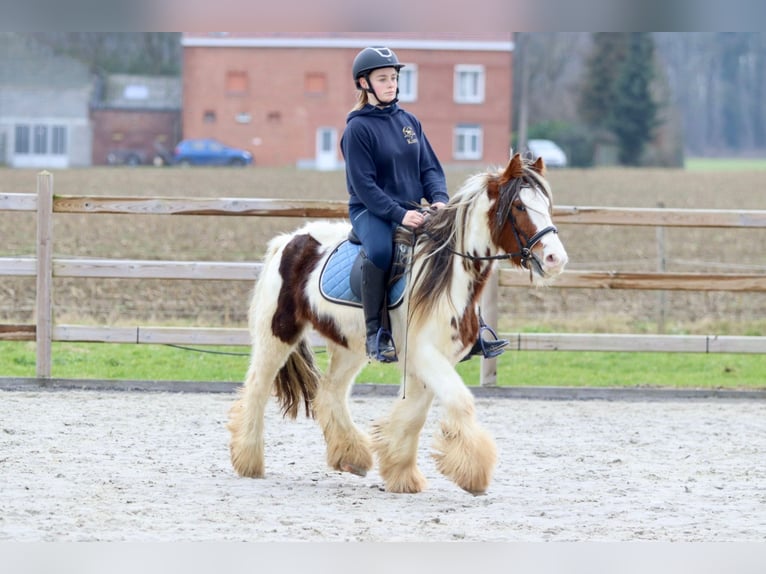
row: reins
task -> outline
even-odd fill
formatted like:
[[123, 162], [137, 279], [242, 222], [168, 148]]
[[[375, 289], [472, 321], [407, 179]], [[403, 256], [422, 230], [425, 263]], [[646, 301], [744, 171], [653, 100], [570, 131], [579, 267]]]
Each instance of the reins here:
[[[522, 245], [521, 237], [516, 227], [515, 223], [512, 219], [512, 228], [520, 250], [517, 252], [483, 256], [475, 255], [458, 251], [449, 245], [445, 244], [444, 248], [452, 254], [457, 256], [475, 261], [507, 260], [516, 257], [520, 257], [520, 264], [525, 269], [529, 269], [528, 265], [530, 261], [539, 266], [537, 259], [532, 250], [543, 237], [549, 233], [558, 233], [557, 227], [553, 225], [544, 228], [536, 233], [526, 241], [526, 245]], [[425, 235], [435, 242], [437, 241], [426, 229], [415, 229], [415, 235], [420, 234]]]

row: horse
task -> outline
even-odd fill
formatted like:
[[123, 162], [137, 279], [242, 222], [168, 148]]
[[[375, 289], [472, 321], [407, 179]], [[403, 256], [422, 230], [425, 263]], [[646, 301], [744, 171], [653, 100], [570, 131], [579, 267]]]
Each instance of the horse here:
[[[271, 396], [275, 394], [283, 417], [296, 418], [301, 410], [319, 423], [325, 440], [328, 467], [364, 477], [376, 461], [387, 492], [416, 493], [427, 489], [427, 481], [417, 464], [417, 451], [421, 432], [435, 397], [444, 408], [432, 445], [437, 470], [470, 494], [483, 494], [490, 484], [497, 458], [495, 441], [476, 420], [474, 398], [454, 367], [473, 345], [482, 325], [478, 301], [498, 261], [507, 260], [513, 267], [528, 270], [532, 284], [545, 284], [562, 271], [569, 259], [552, 220], [552, 197], [543, 159], [524, 158], [515, 153], [504, 168], [494, 168], [469, 176], [445, 206], [432, 212], [414, 233], [406, 268], [406, 284], [401, 302], [390, 311], [390, 328], [399, 347], [398, 368], [403, 372], [399, 395], [389, 413], [373, 423], [369, 435], [353, 422], [348, 403], [355, 377], [368, 362], [365, 347], [365, 330], [362, 309], [329, 300], [320, 293], [320, 274], [332, 251], [350, 235], [350, 222], [316, 220], [295, 231], [271, 238], [252, 296], [248, 319], [252, 345], [247, 376], [229, 413], [230, 456], [233, 469], [242, 477], [264, 478], [264, 413]], [[309, 337], [311, 327], [325, 338], [329, 362], [323, 374], [317, 369]]]

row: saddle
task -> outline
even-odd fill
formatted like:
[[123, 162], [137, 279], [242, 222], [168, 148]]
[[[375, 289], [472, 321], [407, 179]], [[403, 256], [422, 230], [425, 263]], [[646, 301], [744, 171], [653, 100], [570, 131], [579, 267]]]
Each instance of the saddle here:
[[[332, 251], [320, 273], [319, 285], [321, 294], [327, 301], [361, 308], [361, 281], [362, 245], [352, 229], [347, 238], [339, 243]], [[394, 309], [403, 302], [406, 285], [406, 272], [411, 252], [413, 233], [401, 226], [394, 235], [394, 258], [389, 278], [387, 296], [387, 309]]]

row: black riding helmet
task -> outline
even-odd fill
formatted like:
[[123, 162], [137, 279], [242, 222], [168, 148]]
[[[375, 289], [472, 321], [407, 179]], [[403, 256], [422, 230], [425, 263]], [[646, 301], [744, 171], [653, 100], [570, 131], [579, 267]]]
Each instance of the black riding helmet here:
[[[398, 72], [404, 65], [400, 63], [395, 53], [389, 48], [381, 46], [373, 46], [364, 49], [358, 53], [353, 62], [352, 71], [354, 81], [357, 89], [363, 89], [359, 81], [360, 78], [364, 77], [370, 86], [369, 74], [376, 69], [389, 67], [393, 67]], [[370, 92], [378, 98], [371, 86], [365, 90]], [[397, 101], [398, 97], [387, 103], [391, 104]]]

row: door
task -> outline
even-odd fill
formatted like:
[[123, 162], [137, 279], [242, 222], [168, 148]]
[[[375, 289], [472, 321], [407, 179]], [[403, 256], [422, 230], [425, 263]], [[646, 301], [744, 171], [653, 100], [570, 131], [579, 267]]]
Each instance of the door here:
[[315, 164], [317, 170], [331, 170], [336, 169], [338, 164], [337, 159], [337, 131], [335, 128], [323, 127], [319, 127], [316, 133], [316, 159]]

